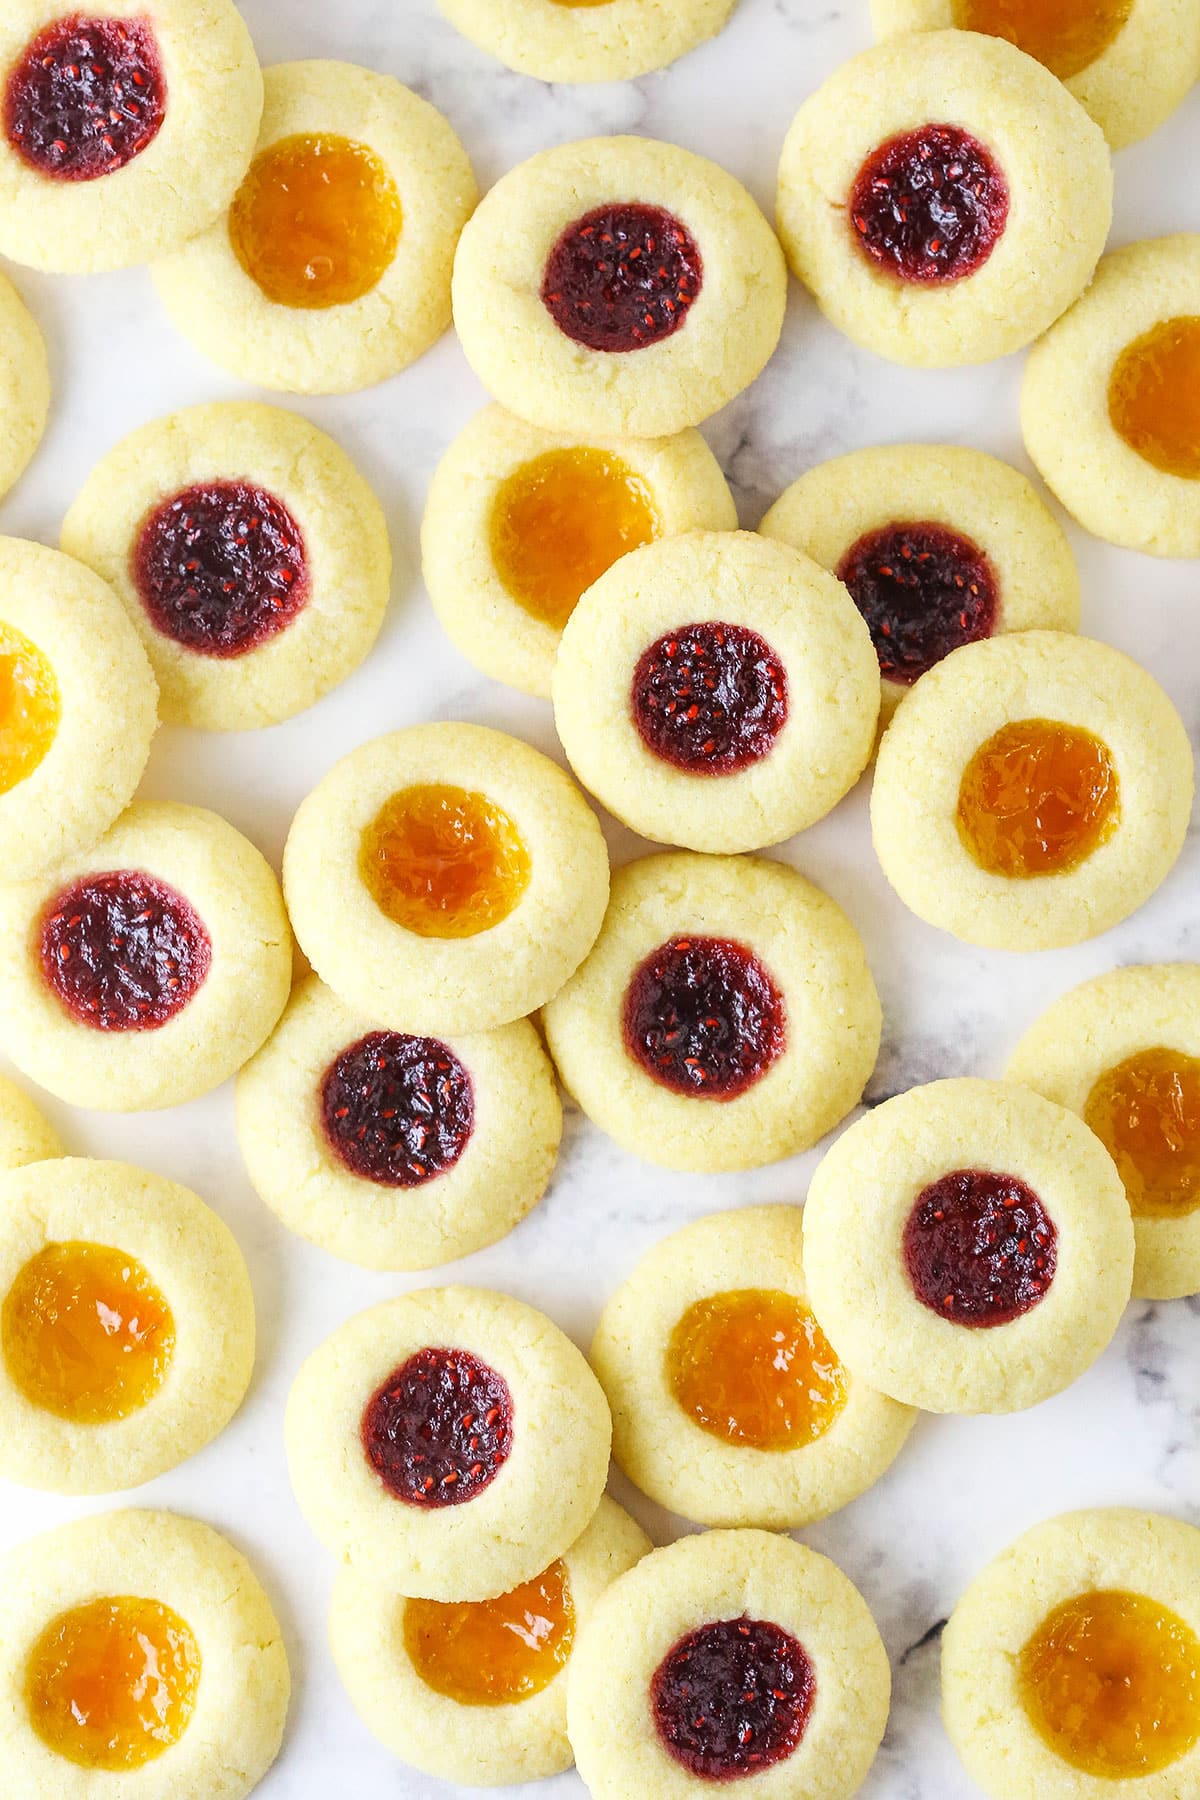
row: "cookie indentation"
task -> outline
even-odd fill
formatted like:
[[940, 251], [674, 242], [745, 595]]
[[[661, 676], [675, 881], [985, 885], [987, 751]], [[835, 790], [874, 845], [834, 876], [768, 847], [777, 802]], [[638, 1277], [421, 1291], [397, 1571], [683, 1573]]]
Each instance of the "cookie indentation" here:
[[699, 936], [669, 940], [640, 964], [629, 983], [624, 1004], [624, 1032], [627, 1051], [654, 1081], [678, 1093], [724, 1101], [735, 1099], [763, 1078], [787, 1047], [784, 999], [765, 965], [748, 948], [731, 940]]
[[167, 105], [167, 90], [154, 31], [148, 18], [88, 18], [75, 15], [53, 21], [32, 39], [10, 72], [5, 99], [4, 128], [9, 144], [25, 163], [42, 175], [68, 181], [90, 181], [123, 168], [147, 148], [160, 131]]
[[212, 943], [204, 923], [188, 901], [168, 885], [140, 871], [122, 870], [86, 875], [56, 894], [43, 914], [40, 932], [40, 961], [45, 980], [66, 1011], [83, 1025], [103, 1031], [152, 1030], [168, 1024], [191, 1001], [206, 979], [212, 962]]
[[8, 623], [0, 623], [0, 793], [8, 792], [36, 770], [53, 744], [61, 718], [61, 700], [57, 678], [49, 660], [28, 637]]
[[427, 1508], [457, 1506], [474, 1498], [495, 1480], [508, 1458], [513, 1442], [513, 1406], [509, 1386], [500, 1374], [472, 1354], [458, 1349], [426, 1348], [395, 1370], [370, 1398], [362, 1418], [362, 1442], [367, 1459], [390, 1494], [407, 1504]]
[[1109, 416], [1115, 430], [1135, 452], [1161, 472], [1190, 480], [1200, 480], [1200, 316], [1186, 315], [1160, 322], [1126, 346], [1113, 366], [1108, 389]]
[[902, 281], [927, 285], [953, 283], [974, 273], [988, 260], [1006, 226], [1010, 194], [1003, 172], [991, 153], [975, 137], [955, 126], [938, 123], [899, 134], [882, 143], [864, 163], [855, 180], [849, 202], [849, 220], [862, 253], [882, 271]]
[[452, 1051], [440, 1040], [394, 1032], [372, 1032], [344, 1049], [326, 1071], [321, 1086], [321, 1116], [326, 1141], [343, 1165], [359, 1178], [392, 1188], [414, 1188], [450, 1170], [458, 1161], [470, 1140], [474, 1123], [474, 1097], [470, 1075]]
[[359, 864], [363, 881], [382, 912], [405, 929], [425, 938], [469, 938], [488, 930], [506, 919], [521, 901], [531, 878], [531, 859], [518, 827], [505, 811], [484, 794], [444, 784], [419, 784], [397, 791], [385, 803], [362, 836]]
[[557, 1560], [536, 1578], [491, 1601], [451, 1603], [409, 1599], [405, 1602], [403, 1627], [405, 1648], [420, 1678], [436, 1692], [465, 1706], [500, 1706], [520, 1703], [543, 1691], [567, 1665], [575, 1635], [575, 1612], [566, 1565]]
[[903, 1231], [903, 1255], [912, 1290], [925, 1306], [953, 1323], [985, 1329], [1007, 1324], [1029, 1312], [1046, 1297], [1057, 1269], [1057, 1229], [1036, 1193], [1014, 1176], [974, 1170], [954, 1170], [925, 1188], [917, 1197]]
[[1181, 1051], [1159, 1046], [1135, 1053], [1102, 1074], [1093, 1085], [1084, 1108], [1084, 1121], [1099, 1137], [1115, 1161], [1135, 1217], [1182, 1218], [1200, 1208], [1200, 1060]]
[[687, 1308], [672, 1331], [667, 1350], [667, 1379], [676, 1402], [703, 1430], [727, 1442], [766, 1451], [790, 1451], [817, 1440], [829, 1430], [846, 1403], [848, 1387], [844, 1371], [810, 1310], [792, 1294], [779, 1290], [742, 1289], [705, 1296]]
[[698, 245], [682, 222], [660, 207], [634, 202], [597, 207], [567, 227], [548, 256], [541, 291], [542, 301], [559, 329], [571, 340], [595, 351], [626, 353], [666, 340], [683, 327], [703, 283], [703, 263]]
[[769, 754], [788, 717], [787, 677], [782, 663], [769, 644], [754, 630], [718, 621], [689, 624], [659, 637], [638, 660], [631, 686], [631, 712], [640, 739], [653, 754], [690, 773], [723, 775], [741, 771]]
[[846, 552], [836, 570], [868, 625], [883, 677], [908, 686], [957, 647], [992, 635], [998, 619], [998, 581], [991, 561], [978, 546], [957, 532], [931, 522], [895, 522], [863, 534]]
[[774, 1623], [745, 1617], [708, 1623], [682, 1638], [657, 1667], [650, 1687], [655, 1726], [666, 1751], [693, 1776], [721, 1783], [751, 1776], [778, 1764], [793, 1753], [802, 1740], [816, 1696], [816, 1677], [812, 1662], [798, 1640]]

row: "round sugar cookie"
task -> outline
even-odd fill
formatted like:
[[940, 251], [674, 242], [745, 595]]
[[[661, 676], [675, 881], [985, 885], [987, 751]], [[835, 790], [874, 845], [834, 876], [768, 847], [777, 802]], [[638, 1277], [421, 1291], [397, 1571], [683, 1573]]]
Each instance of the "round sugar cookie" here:
[[595, 1800], [621, 1800], [633, 1793], [653, 1794], [656, 1800], [692, 1800], [726, 1781], [760, 1800], [850, 1800], [867, 1776], [886, 1727], [890, 1701], [890, 1669], [879, 1633], [861, 1594], [832, 1562], [793, 1539], [742, 1529], [687, 1537], [652, 1553], [608, 1589], [580, 1634], [568, 1672], [568, 1728], [580, 1773]]
[[690, 532], [629, 553], [587, 591], [565, 626], [553, 679], [555, 722], [567, 757], [582, 784], [631, 829], [650, 839], [716, 854], [755, 850], [791, 837], [827, 814], [858, 780], [874, 748], [879, 706], [878, 669], [868, 630], [842, 584], [805, 555], [748, 532]]
[[857, 1105], [878, 1056], [881, 1010], [860, 938], [838, 905], [791, 868], [765, 859], [705, 857], [682, 852], [642, 858], [615, 873], [609, 909], [594, 951], [542, 1014], [550, 1051], [564, 1084], [587, 1115], [621, 1145], [651, 1162], [683, 1170], [714, 1172], [760, 1167], [808, 1148]]
[[1104, 135], [1079, 104], [1044, 66], [1000, 38], [953, 30], [913, 34], [853, 56], [801, 106], [785, 141], [779, 173], [778, 226], [792, 269], [836, 327], [857, 342], [897, 363], [937, 367], [983, 362], [1023, 348], [1047, 329], [1084, 289], [1103, 249], [1111, 221], [1112, 170]]
[[20, 1087], [6, 1078], [0, 1076], [0, 1171], [14, 1170], [35, 1163], [63, 1156], [64, 1152], [57, 1133], [36, 1104]]
[[584, 591], [620, 557], [642, 544], [694, 529], [735, 530], [736, 508], [717, 461], [699, 433], [690, 429], [667, 438], [637, 439], [540, 430], [495, 404], [482, 410], [456, 438], [436, 470], [429, 491], [421, 532], [424, 577], [435, 609], [454, 646], [485, 674], [540, 697], [550, 698], [552, 673], [564, 624]]
[[1024, 951], [1067, 946], [1102, 933], [1138, 909], [1164, 880], [1183, 846], [1192, 805], [1193, 765], [1187, 733], [1168, 697], [1144, 669], [1106, 644], [1069, 634], [1037, 630], [996, 638], [957, 649], [918, 683], [897, 711], [880, 745], [871, 800], [874, 845], [887, 880], [916, 915], [971, 944]]
[[819, 464], [794, 481], [763, 518], [759, 533], [792, 545], [839, 576], [869, 626], [880, 667], [884, 722], [916, 681], [955, 647], [1000, 633], [1040, 628], [1070, 631], [1079, 627], [1080, 581], [1067, 537], [1028, 480], [1011, 466], [980, 451], [956, 446], [913, 443], [866, 448]]
[[738, 0], [581, 0], [478, 0], [438, 0], [442, 11], [464, 36], [514, 70], [547, 82], [579, 83], [629, 80], [662, 68], [715, 35], [725, 26]]
[[50, 380], [45, 341], [37, 324], [13, 285], [0, 275], [0, 462], [0, 496], [8, 492], [29, 464], [44, 434], [51, 396]]
[[173, 803], [139, 802], [129, 808], [99, 843], [36, 880], [0, 887], [0, 1042], [22, 1073], [70, 1104], [106, 1111], [137, 1111], [176, 1105], [219, 1086], [259, 1048], [277, 1021], [288, 996], [292, 969], [292, 939], [275, 875], [257, 849], [228, 823], [207, 810]]
[[8, 0], [0, 25], [0, 81], [4, 86], [0, 126], [0, 255], [49, 272], [78, 273], [126, 267], [168, 254], [211, 225], [227, 205], [248, 166], [263, 108], [263, 81], [248, 29], [231, 0], [111, 0], [83, 9], [67, 0]]
[[265, 106], [253, 160], [226, 213], [179, 251], [156, 262], [152, 275], [172, 322], [195, 347], [227, 371], [260, 387], [310, 394], [356, 391], [400, 372], [430, 348], [450, 324], [450, 272], [458, 235], [477, 200], [476, 184], [465, 150], [445, 116], [390, 76], [344, 62], [313, 60], [278, 65], [266, 71]]
[[298, 1504], [325, 1547], [372, 1582], [407, 1596], [446, 1601], [492, 1599], [535, 1577], [574, 1543], [596, 1512], [607, 1476], [612, 1425], [603, 1393], [577, 1347], [542, 1313], [502, 1293], [464, 1287], [418, 1289], [359, 1314], [334, 1332], [304, 1363], [289, 1395], [285, 1423], [288, 1463]]
[[856, 1121], [828, 1151], [813, 1177], [804, 1211], [805, 1268], [813, 1310], [838, 1355], [854, 1375], [906, 1404], [941, 1413], [1005, 1413], [1029, 1407], [1069, 1386], [1107, 1347], [1130, 1296], [1134, 1237], [1120, 1177], [1102, 1144], [1072, 1113], [1015, 1084], [954, 1078], [911, 1089]]
[[776, 238], [747, 190], [718, 165], [672, 144], [622, 135], [585, 140], [541, 152], [507, 173], [486, 196], [463, 233], [453, 269], [454, 319], [467, 359], [485, 386], [506, 408], [544, 430], [657, 437], [697, 425], [735, 397], [760, 373], [779, 341], [786, 297], [786, 269]]
[[1200, 1773], [1200, 1531], [1176, 1518], [1112, 1507], [1068, 1513], [1035, 1526], [993, 1560], [972, 1582], [953, 1611], [942, 1639], [942, 1709], [946, 1729], [973, 1782], [993, 1800], [1111, 1800], [1112, 1795], [1137, 1795], [1139, 1800], [1173, 1800], [1196, 1791]]
[[[32, 1538], [0, 1558], [7, 1621], [0, 1651], [0, 1783], [8, 1800], [94, 1800], [99, 1795], [136, 1795], [139, 1800], [246, 1800], [278, 1755], [289, 1702], [290, 1677], [279, 1625], [266, 1594], [244, 1556], [206, 1524], [168, 1512], [128, 1510], [84, 1517]], [[72, 1704], [78, 1691], [86, 1691], [98, 1717]]]
[[406, 1599], [350, 1567], [340, 1572], [333, 1589], [329, 1627], [335, 1664], [354, 1706], [372, 1733], [403, 1761], [436, 1778], [473, 1787], [514, 1784], [540, 1779], [570, 1769], [573, 1757], [566, 1730], [567, 1669], [576, 1637], [607, 1587], [651, 1550], [650, 1539], [607, 1495], [581, 1537], [541, 1573], [508, 1594], [487, 1601], [457, 1602]]
[[161, 716], [173, 722], [211, 730], [241, 730], [273, 724], [304, 710], [353, 672], [368, 654], [381, 625], [390, 590], [391, 556], [386, 520], [376, 497], [337, 443], [298, 415], [270, 406], [246, 402], [199, 405], [152, 422], [125, 437], [96, 465], [63, 521], [62, 548], [106, 578], [126, 605], [159, 680]]

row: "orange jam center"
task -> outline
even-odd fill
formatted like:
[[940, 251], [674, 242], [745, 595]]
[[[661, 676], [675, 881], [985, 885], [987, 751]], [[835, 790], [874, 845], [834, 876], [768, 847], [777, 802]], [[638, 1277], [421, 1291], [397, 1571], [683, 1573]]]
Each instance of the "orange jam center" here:
[[54, 1618], [35, 1643], [26, 1664], [26, 1698], [35, 1732], [52, 1751], [85, 1768], [112, 1771], [137, 1769], [156, 1758], [182, 1738], [194, 1711], [201, 1670], [200, 1650], [187, 1623], [175, 1611], [153, 1600], [126, 1596], [98, 1598]]
[[520, 466], [499, 488], [491, 514], [491, 548], [496, 569], [508, 593], [529, 613], [561, 631], [580, 597], [619, 557], [661, 535], [661, 525], [644, 481], [619, 457], [596, 449], [576, 448], [548, 452]]
[[673, 1330], [667, 1350], [667, 1378], [677, 1404], [704, 1430], [729, 1442], [769, 1451], [793, 1450], [820, 1438], [832, 1425], [845, 1404], [848, 1390], [844, 1371], [812, 1314], [794, 1296], [779, 1290], [746, 1289], [720, 1293], [697, 1301], [683, 1314]]
[[24, 635], [8, 624], [0, 624], [0, 793], [7, 792], [31, 774], [45, 757], [56, 735], [61, 715], [59, 691], [53, 668], [41, 651]]
[[1090, 66], [1114, 41], [1130, 17], [1133, 0], [956, 0], [954, 22], [959, 28], [1004, 38], [1048, 67], [1060, 80], [1067, 80]]
[[381, 160], [367, 145], [335, 135], [293, 135], [270, 146], [255, 159], [233, 202], [228, 220], [232, 247], [243, 268], [271, 302], [294, 308], [318, 309], [353, 302], [374, 289], [394, 258], [402, 227], [402, 209], [395, 183]]
[[1013, 878], [1034, 877], [1066, 871], [1080, 864], [1106, 839], [1118, 820], [1118, 779], [1108, 747], [1086, 730], [1043, 719], [1028, 719], [1007, 724], [985, 741], [972, 756], [961, 779], [957, 811], [958, 831], [975, 862], [988, 873]]
[[1200, 1060], [1170, 1048], [1156, 1047], [1135, 1054], [1101, 1075], [1089, 1093], [1084, 1112], [1085, 1122], [1103, 1142], [1117, 1164], [1134, 1215], [1146, 1217], [1180, 1217], [1200, 1207]]
[[1159, 323], [1127, 345], [1117, 359], [1109, 381], [1108, 406], [1112, 426], [1131, 448], [1158, 470], [1187, 479], [1200, 479], [1200, 316], [1181, 316]]
[[1200, 1641], [1181, 1618], [1145, 1596], [1116, 1589], [1085, 1593], [1055, 1608], [1027, 1641], [1020, 1654], [1019, 1675], [1022, 1700], [1029, 1719], [1050, 1748], [1071, 1765], [1091, 1775], [1113, 1779], [1142, 1777], [1170, 1766], [1200, 1739]]
[[530, 881], [531, 863], [525, 843], [511, 817], [482, 794], [439, 783], [409, 787], [392, 795], [361, 836], [360, 869], [365, 885], [382, 911], [396, 923], [422, 937], [470, 938], [499, 924], [518, 905]]
[[175, 1345], [174, 1320], [166, 1301], [141, 1264], [120, 1250], [88, 1242], [55, 1242], [47, 1245], [21, 1267], [4, 1301], [0, 1322], [4, 1359], [14, 1383], [32, 1404], [75, 1423], [94, 1424], [121, 1420], [147, 1404], [165, 1379]]
[[545, 1689], [567, 1663], [574, 1639], [575, 1614], [567, 1570], [558, 1560], [541, 1575], [496, 1599], [482, 1602], [444, 1603], [426, 1600], [406, 1600], [404, 1608], [404, 1643], [418, 1676], [435, 1691], [465, 1706], [497, 1706], [523, 1701]]

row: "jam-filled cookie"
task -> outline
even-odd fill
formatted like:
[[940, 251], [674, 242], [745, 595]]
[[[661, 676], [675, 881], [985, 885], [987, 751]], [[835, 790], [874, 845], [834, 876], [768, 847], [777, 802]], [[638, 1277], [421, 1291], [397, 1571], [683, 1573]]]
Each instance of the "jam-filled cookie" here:
[[779, 175], [778, 224], [791, 267], [835, 326], [869, 349], [899, 363], [940, 367], [986, 361], [1022, 348], [1047, 329], [1084, 289], [1103, 249], [1111, 220], [1112, 170], [1104, 135], [1049, 70], [1004, 40], [953, 30], [906, 36], [849, 59], [800, 109], [785, 141]]
[[629, 80], [666, 66], [718, 33], [728, 20], [738, 0], [439, 0], [442, 12], [466, 37], [514, 70], [551, 83], [580, 83]]
[[1109, 542], [1163, 557], [1200, 558], [1200, 234], [1181, 234], [1129, 245], [1104, 258], [1088, 291], [1029, 354], [1021, 395], [1022, 430], [1029, 455], [1059, 500], [1088, 531]]
[[584, 140], [539, 153], [510, 172], [489, 192], [463, 233], [453, 269], [454, 320], [468, 360], [492, 395], [517, 415], [548, 431], [661, 436], [698, 424], [740, 393], [759, 373], [779, 342], [786, 296], [786, 269], [777, 239], [748, 192], [726, 170], [688, 151], [656, 140], [627, 136]]
[[565, 627], [553, 679], [554, 718], [564, 750], [579, 780], [620, 820], [644, 837], [707, 852], [751, 851], [790, 837], [826, 815], [854, 785], [872, 754], [879, 711], [878, 669], [868, 630], [841, 582], [800, 552], [749, 532], [690, 532], [627, 554], [585, 594]]
[[605, 1496], [581, 1538], [534, 1577], [501, 1596], [479, 1602], [403, 1598], [367, 1573], [344, 1568], [334, 1585], [330, 1621], [333, 1656], [348, 1694], [369, 1729], [402, 1760], [435, 1777], [473, 1787], [529, 1782], [568, 1770], [574, 1760], [566, 1731], [567, 1669], [577, 1637], [604, 1591], [652, 1549], [649, 1538], [615, 1502]]
[[220, 1218], [187, 1188], [123, 1163], [65, 1157], [0, 1175], [0, 1474], [31, 1487], [71, 1494], [95, 1494], [135, 1487], [176, 1466], [219, 1434], [240, 1406], [252, 1373], [255, 1338], [254, 1303], [246, 1266], [236, 1242]]
[[648, 857], [618, 870], [600, 938], [581, 969], [543, 1012], [548, 1045], [564, 1083], [587, 1115], [626, 1148], [654, 1163], [683, 1170], [726, 1171], [762, 1166], [808, 1148], [857, 1105], [877, 1058], [881, 1026], [880, 1006], [861, 940], [840, 907], [793, 869], [769, 860], [675, 853]]
[[0, 1041], [19, 1069], [44, 1088], [75, 1105], [102, 1110], [134, 1111], [175, 1105], [220, 1085], [256, 1051], [273, 1028], [287, 999], [292, 971], [292, 940], [276, 877], [258, 850], [226, 821], [203, 809], [171, 803], [140, 802], [130, 807], [99, 843], [36, 880], [0, 887]]
[[1110, 1800], [1114, 1794], [1138, 1796], [1138, 1800], [1179, 1800], [1200, 1791], [1200, 1531], [1177, 1519], [1113, 1507], [1070, 1513], [1035, 1526], [990, 1563], [969, 1586], [952, 1614], [942, 1639], [942, 1697], [945, 1726], [972, 1780], [992, 1800]]
[[0, 36], [0, 255], [40, 269], [68, 273], [121, 268], [172, 252], [211, 223], [226, 207], [249, 163], [263, 108], [263, 81], [249, 33], [232, 0], [46, 0], [5, 0]]
[[50, 402], [50, 380], [45, 343], [38, 325], [11, 283], [0, 275], [0, 467], [0, 497], [10, 489], [28, 465], [42, 439]]
[[246, 1559], [225, 1539], [198, 1521], [167, 1512], [129, 1510], [84, 1517], [29, 1540], [0, 1559], [0, 1578], [5, 1598], [5, 1627], [0, 1643], [0, 1688], [6, 1697], [0, 1722], [0, 1787], [8, 1800], [95, 1800], [102, 1795], [138, 1796], [138, 1800], [245, 1800], [274, 1762], [280, 1747], [290, 1694], [288, 1661], [271, 1603]]
[[890, 1705], [890, 1669], [880, 1635], [860, 1593], [832, 1561], [788, 1538], [753, 1529], [688, 1536], [648, 1556], [609, 1588], [580, 1632], [568, 1673], [568, 1729], [580, 1772], [595, 1800], [623, 1800], [636, 1793], [662, 1800], [696, 1800], [723, 1783], [776, 1800], [849, 1800], [861, 1788], [883, 1736]]
[[61, 1157], [64, 1153], [58, 1135], [40, 1109], [24, 1091], [9, 1079], [0, 1077], [0, 1171], [14, 1170], [36, 1162]]
[[440, 723], [402, 730], [366, 744], [339, 762], [304, 801], [293, 822], [284, 855], [284, 884], [296, 936], [317, 973], [349, 1006], [404, 1030], [435, 1034], [485, 1031], [529, 1015], [556, 993], [590, 950], [602, 922], [608, 891], [608, 853], [596, 819], [570, 778], [541, 753], [505, 734], [476, 725]]
[[917, 684], [898, 709], [880, 745], [871, 800], [872, 831], [879, 860], [891, 885], [918, 916], [969, 943], [1025, 951], [1070, 945], [1104, 932], [1141, 906], [1169, 873], [1185, 841], [1193, 789], [1192, 754], [1185, 728], [1167, 696], [1145, 669], [1106, 644], [1068, 634], [1038, 630], [996, 638], [957, 649]]
[[494, 404], [480, 412], [450, 446], [431, 482], [421, 534], [425, 581], [442, 625], [460, 652], [487, 675], [547, 699], [562, 630], [582, 594], [618, 559], [637, 547], [692, 529], [733, 530], [738, 522], [733, 499], [715, 458], [699, 432], [689, 430], [668, 438], [640, 439], [543, 431]]
[[285, 1423], [288, 1460], [296, 1497], [311, 1527], [328, 1549], [371, 1581], [408, 1596], [441, 1601], [490, 1600], [538, 1576], [576, 1541], [595, 1513], [607, 1479], [612, 1425], [603, 1393], [580, 1351], [548, 1318], [507, 1294], [450, 1286], [417, 1290], [361, 1313], [332, 1334], [304, 1363], [290, 1393]]
[[1002, 1413], [1028, 1407], [1068, 1387], [1108, 1345], [1130, 1296], [1134, 1236], [1120, 1177], [1103, 1145], [1074, 1114], [1015, 1084], [954, 1078], [911, 1089], [858, 1120], [829, 1150], [815, 1173], [804, 1210], [805, 1269], [814, 1311], [838, 1355], [854, 1374], [897, 1399], [935, 1413]]
[[273, 724], [304, 710], [350, 674], [371, 650], [390, 594], [391, 553], [383, 508], [338, 444], [295, 413], [244, 401], [196, 406], [151, 423], [127, 436], [95, 467], [63, 522], [62, 548], [103, 575], [122, 599], [142, 638], [159, 682], [161, 716], [174, 722], [215, 730], [239, 730]]
[[762, 519], [760, 533], [790, 544], [833, 571], [848, 589], [869, 627], [879, 665], [885, 720], [919, 677], [956, 647], [1001, 633], [1037, 628], [1075, 630], [1079, 622], [1081, 585], [1067, 538], [1029, 481], [1010, 465], [977, 450], [954, 446], [914, 443], [865, 448], [815, 466], [791, 485]]
[[478, 196], [466, 151], [444, 115], [393, 78], [352, 64], [313, 60], [279, 65], [266, 71], [266, 103], [253, 160], [223, 217], [152, 271], [161, 298], [175, 325], [197, 348], [223, 368], [261, 387], [301, 393], [348, 392], [377, 383], [407, 367], [438, 339], [450, 324], [450, 275], [457, 237]]

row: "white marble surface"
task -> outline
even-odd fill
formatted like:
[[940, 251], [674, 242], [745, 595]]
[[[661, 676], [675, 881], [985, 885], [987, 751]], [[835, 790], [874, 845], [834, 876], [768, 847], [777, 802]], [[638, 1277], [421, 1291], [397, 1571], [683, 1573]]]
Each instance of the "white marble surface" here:
[[[870, 1800], [967, 1800], [973, 1795], [936, 1718], [937, 1629], [964, 1584], [985, 1559], [1033, 1521], [1070, 1507], [1108, 1502], [1160, 1507], [1200, 1520], [1200, 1405], [1194, 1373], [1200, 1302], [1134, 1307], [1111, 1350], [1072, 1392], [1023, 1416], [997, 1421], [925, 1420], [889, 1477], [845, 1513], [805, 1535], [862, 1584], [896, 1666], [896, 1699], [889, 1736], [865, 1791]], [[301, 1359], [336, 1323], [403, 1284], [346, 1267], [286, 1236], [251, 1192], [237, 1155], [229, 1090], [169, 1113], [117, 1119], [51, 1107], [72, 1150], [126, 1156], [195, 1186], [232, 1224], [251, 1263], [260, 1314], [260, 1358], [247, 1405], [220, 1441], [130, 1499], [196, 1513], [230, 1532], [259, 1566], [283, 1618], [296, 1686], [284, 1755], [259, 1790], [263, 1800], [324, 1800], [334, 1786], [363, 1800], [440, 1800], [455, 1791], [394, 1763], [358, 1723], [335, 1677], [323, 1632], [330, 1566], [301, 1523], [286, 1480], [279, 1422], [288, 1385]], [[869, 41], [865, 0], [743, 0], [725, 35], [665, 74], [620, 88], [550, 89], [505, 71], [457, 37], [427, 0], [243, 0], [263, 60], [334, 55], [393, 72], [443, 108], [465, 137], [484, 184], [537, 148], [593, 133], [632, 131], [669, 138], [722, 161], [770, 208], [777, 153], [794, 108], [840, 60]], [[389, 509], [398, 557], [393, 612], [367, 667], [310, 714], [275, 730], [225, 740], [164, 728], [154, 751], [147, 791], [216, 807], [277, 858], [294, 805], [332, 761], [368, 736], [422, 718], [470, 718], [510, 729], [554, 751], [549, 707], [482, 681], [442, 638], [419, 582], [415, 530], [433, 462], [483, 399], [451, 337], [412, 371], [361, 396], [297, 405], [358, 457]], [[863, 790], [783, 853], [837, 896], [864, 933], [887, 1012], [886, 1038], [872, 1099], [938, 1075], [999, 1072], [1008, 1048], [1041, 1005], [1082, 978], [1125, 961], [1200, 956], [1195, 898], [1200, 846], [1194, 837], [1170, 880], [1140, 914], [1104, 939], [1074, 951], [1018, 958], [964, 948], [910, 918], [886, 887], [870, 852]], [[749, 525], [809, 463], [855, 446], [912, 436], [974, 444], [1023, 463], [1016, 410], [1019, 358], [974, 371], [908, 374], [851, 348], [795, 292], [783, 346], [760, 382], [708, 428]], [[52, 427], [35, 467], [0, 509], [0, 530], [55, 541], [61, 515], [93, 461], [126, 429], [178, 405], [245, 392], [172, 335], [144, 272], [67, 282], [15, 272], [50, 339], [56, 396]], [[647, 1246], [698, 1213], [744, 1202], [802, 1199], [814, 1156], [745, 1177], [690, 1178], [644, 1168], [574, 1116], [550, 1196], [509, 1241], [450, 1271], [454, 1278], [505, 1288], [542, 1307], [584, 1344], [604, 1298]], [[1200, 725], [1196, 565], [1159, 564], [1076, 537], [1085, 584], [1085, 629], [1138, 655], [1166, 685], [1195, 735]], [[1200, 225], [1200, 91], [1162, 133], [1118, 158], [1116, 242]], [[0, 1542], [12, 1542], [83, 1508], [0, 1486]], [[661, 1542], [680, 1526], [634, 1498], [634, 1509]], [[573, 1800], [584, 1791], [574, 1775], [543, 1785], [546, 1800]], [[636, 845], [614, 829], [613, 851], [624, 860]]]

